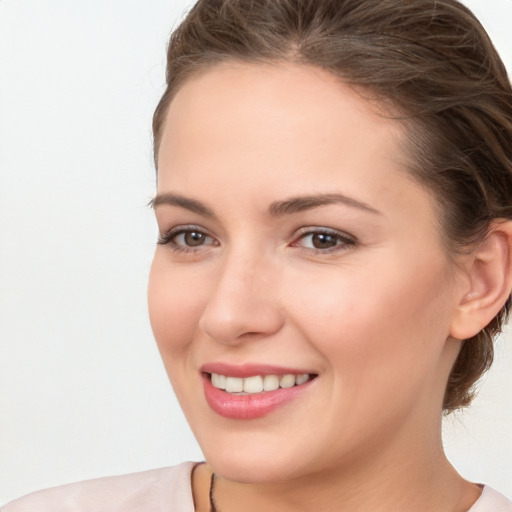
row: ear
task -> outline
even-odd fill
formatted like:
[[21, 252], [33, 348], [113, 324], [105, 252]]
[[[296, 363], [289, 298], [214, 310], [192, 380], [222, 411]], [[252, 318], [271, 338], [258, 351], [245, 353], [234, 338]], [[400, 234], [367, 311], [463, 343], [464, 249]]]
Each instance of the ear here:
[[455, 339], [464, 340], [474, 336], [490, 323], [506, 302], [512, 288], [512, 221], [496, 221], [491, 226], [487, 236], [470, 255], [465, 266], [466, 286], [456, 307], [456, 312], [452, 319], [450, 335]]

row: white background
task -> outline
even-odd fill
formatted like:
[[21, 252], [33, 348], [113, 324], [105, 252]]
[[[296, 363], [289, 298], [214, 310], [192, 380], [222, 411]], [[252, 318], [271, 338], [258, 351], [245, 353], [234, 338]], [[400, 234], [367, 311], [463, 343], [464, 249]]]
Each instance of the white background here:
[[[157, 232], [147, 203], [154, 191], [150, 128], [151, 113], [163, 89], [165, 47], [169, 32], [190, 2], [183, 0], [0, 0], [0, 503], [36, 489], [82, 479], [141, 470], [202, 457], [186, 425], [169, 385], [152, 338], [146, 310], [146, 281]], [[470, 479], [487, 482], [512, 497], [512, 335], [502, 337], [495, 367], [484, 383], [480, 397], [471, 409], [446, 421], [447, 450], [457, 468]], [[512, 0], [468, 0], [492, 35], [509, 69], [512, 69]]]

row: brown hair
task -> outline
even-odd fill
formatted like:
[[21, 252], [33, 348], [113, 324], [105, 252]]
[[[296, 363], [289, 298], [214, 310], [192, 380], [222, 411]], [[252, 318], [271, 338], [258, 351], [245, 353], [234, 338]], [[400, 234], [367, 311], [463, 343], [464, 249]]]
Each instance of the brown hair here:
[[[311, 65], [325, 69], [392, 106], [399, 119], [407, 125], [409, 165], [412, 175], [431, 191], [439, 204], [445, 242], [451, 250], [460, 251], [477, 242], [485, 236], [493, 219], [512, 219], [512, 92], [505, 68], [484, 29], [471, 12], [456, 0], [199, 0], [171, 36], [167, 58], [167, 88], [154, 114], [153, 125], [155, 160], [156, 164], [163, 123], [168, 106], [177, 91], [193, 74], [226, 60], [257, 62], [286, 61]], [[500, 313], [480, 333], [464, 342], [448, 380], [443, 406], [446, 412], [468, 405], [473, 397], [475, 383], [490, 366], [493, 358], [493, 338], [501, 329], [510, 309], [510, 296]]]

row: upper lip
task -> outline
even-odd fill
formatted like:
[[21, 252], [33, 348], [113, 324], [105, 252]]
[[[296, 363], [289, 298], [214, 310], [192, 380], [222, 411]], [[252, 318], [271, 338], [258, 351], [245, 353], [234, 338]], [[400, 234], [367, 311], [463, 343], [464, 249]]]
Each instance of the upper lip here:
[[260, 375], [281, 375], [292, 374], [296, 375], [314, 373], [307, 370], [273, 365], [248, 363], [236, 365], [220, 362], [213, 362], [202, 365], [200, 369], [202, 373], [213, 373], [227, 376], [243, 378]]

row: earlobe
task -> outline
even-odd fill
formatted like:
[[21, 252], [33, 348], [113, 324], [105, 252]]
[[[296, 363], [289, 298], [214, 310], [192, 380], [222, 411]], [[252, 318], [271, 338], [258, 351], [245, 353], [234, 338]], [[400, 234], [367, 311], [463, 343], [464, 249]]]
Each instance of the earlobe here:
[[473, 252], [468, 262], [466, 271], [469, 282], [469, 287], [461, 297], [452, 321], [450, 334], [454, 338], [462, 340], [473, 337], [491, 322], [504, 305], [512, 289], [512, 221], [497, 221], [491, 225], [488, 234]]

